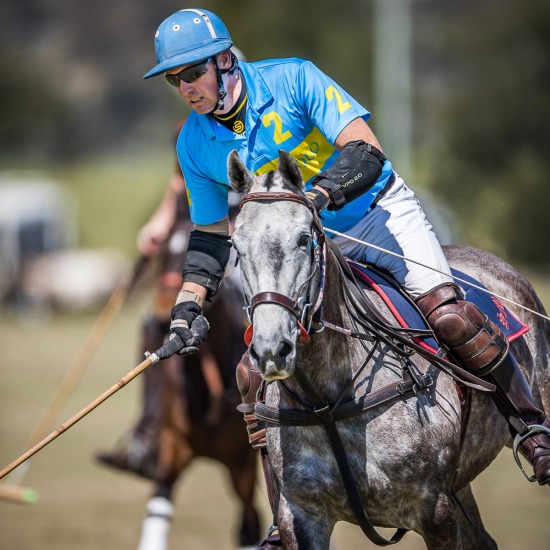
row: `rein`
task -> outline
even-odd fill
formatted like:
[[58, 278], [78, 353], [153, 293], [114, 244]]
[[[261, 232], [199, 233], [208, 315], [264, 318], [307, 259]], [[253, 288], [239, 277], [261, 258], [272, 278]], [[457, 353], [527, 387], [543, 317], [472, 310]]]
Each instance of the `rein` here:
[[349, 312], [353, 312], [354, 307], [350, 304], [350, 299], [355, 303], [355, 308], [366, 313], [360, 317], [355, 315], [354, 319], [368, 331], [375, 334], [394, 350], [403, 352], [403, 347], [410, 349], [409, 355], [415, 352], [450, 376], [458, 382], [477, 390], [487, 392], [495, 392], [496, 386], [476, 376], [455, 364], [437, 355], [431, 353], [402, 333], [413, 333], [418, 331], [392, 327], [384, 320], [360, 288], [352, 271], [336, 245], [329, 241], [329, 245], [337, 261], [344, 283], [343, 287]]
[[[324, 231], [334, 235], [376, 250], [418, 265], [429, 270], [448, 276], [449, 274], [431, 266], [422, 263], [414, 259], [406, 257], [402, 255], [387, 249], [350, 236], [335, 230], [323, 226]], [[543, 319], [550, 321], [550, 317], [539, 312], [509, 298], [491, 291], [484, 287], [463, 279], [451, 273], [451, 277], [456, 281], [466, 284], [475, 288], [480, 291], [493, 296], [498, 299], [506, 302]]]

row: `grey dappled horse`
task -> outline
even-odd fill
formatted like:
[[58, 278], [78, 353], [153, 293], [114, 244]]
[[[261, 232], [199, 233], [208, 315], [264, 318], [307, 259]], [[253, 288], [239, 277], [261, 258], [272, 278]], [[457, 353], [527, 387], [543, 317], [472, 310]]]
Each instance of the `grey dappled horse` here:
[[[320, 250], [323, 236], [310, 205], [304, 200], [304, 186], [293, 158], [281, 151], [278, 170], [258, 177], [251, 176], [234, 151], [227, 162], [233, 189], [245, 195], [232, 239], [239, 256], [243, 287], [253, 315], [253, 332], [249, 352], [265, 381], [263, 408], [267, 422], [267, 443], [279, 499], [276, 517], [284, 549], [328, 549], [332, 531], [337, 521], [357, 522], [373, 542], [384, 544], [372, 526], [399, 528], [394, 540], [398, 540], [407, 529], [421, 534], [428, 549], [495, 548], [496, 544], [484, 528], [470, 485], [512, 439], [506, 421], [498, 412], [490, 397], [483, 391], [470, 391], [471, 414], [464, 414], [455, 379], [416, 352], [409, 358], [391, 337], [370, 341], [357, 313], [362, 304], [345, 293], [344, 270], [330, 246], [326, 253], [326, 271]], [[447, 247], [450, 265], [470, 274], [492, 290], [538, 311], [544, 311], [530, 284], [506, 263], [487, 253], [465, 247]], [[527, 335], [512, 343], [513, 352], [524, 367], [537, 403], [550, 413], [549, 388], [548, 344], [549, 328], [545, 320], [519, 308], [514, 311], [531, 328]], [[353, 338], [341, 331], [325, 329], [312, 335], [310, 343], [302, 342], [309, 315], [304, 309], [306, 303], [318, 301], [322, 289], [322, 319], [351, 332], [364, 332], [364, 338]], [[366, 290], [371, 301], [391, 325], [393, 318], [376, 293]], [[371, 408], [364, 406], [369, 398], [385, 392], [392, 397]], [[417, 391], [395, 395], [409, 379], [412, 372]], [[328, 424], [342, 444], [334, 443]], [[323, 403], [332, 407], [332, 412], [322, 409]]]

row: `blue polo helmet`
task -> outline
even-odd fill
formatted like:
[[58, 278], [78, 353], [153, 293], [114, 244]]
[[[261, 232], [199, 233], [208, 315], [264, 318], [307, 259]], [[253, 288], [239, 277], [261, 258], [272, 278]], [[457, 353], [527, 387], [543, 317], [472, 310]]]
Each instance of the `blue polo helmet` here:
[[158, 64], [144, 75], [145, 79], [161, 74], [168, 70], [184, 65], [201, 61], [228, 49], [232, 46], [233, 42], [225, 25], [217, 15], [207, 10], [191, 9], [184, 9], [175, 13], [163, 21], [156, 31], [155, 38], [155, 51]]

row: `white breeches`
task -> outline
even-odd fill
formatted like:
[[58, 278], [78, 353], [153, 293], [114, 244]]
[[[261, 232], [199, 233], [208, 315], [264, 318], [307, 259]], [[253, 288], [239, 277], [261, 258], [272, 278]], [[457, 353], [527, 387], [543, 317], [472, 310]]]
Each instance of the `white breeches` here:
[[[367, 246], [339, 237], [333, 239], [345, 256], [363, 263], [367, 262], [389, 271], [411, 297], [416, 298], [441, 284], [453, 281], [448, 264], [438, 240], [416, 196], [406, 185], [402, 178], [396, 174], [394, 183], [377, 204], [363, 219], [345, 234], [398, 254], [406, 259], [400, 258]], [[408, 260], [413, 260], [427, 266], [432, 267], [443, 273], [439, 273]]]

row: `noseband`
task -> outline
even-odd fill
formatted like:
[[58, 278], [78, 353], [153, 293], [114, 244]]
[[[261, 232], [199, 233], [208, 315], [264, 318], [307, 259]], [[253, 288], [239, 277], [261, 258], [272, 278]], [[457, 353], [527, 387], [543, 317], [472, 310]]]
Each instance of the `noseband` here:
[[293, 314], [297, 321], [300, 333], [300, 341], [306, 344], [309, 340], [309, 331], [313, 315], [321, 304], [323, 295], [325, 264], [325, 237], [322, 226], [317, 213], [312, 203], [304, 196], [289, 192], [253, 192], [243, 196], [240, 203], [241, 208], [246, 202], [279, 201], [295, 202], [304, 206], [312, 212], [313, 216], [312, 228], [313, 244], [312, 250], [313, 258], [313, 264], [310, 274], [306, 280], [308, 287], [306, 294], [309, 294], [309, 285], [318, 267], [320, 268], [321, 278], [317, 300], [312, 310], [310, 302], [305, 303], [301, 309], [298, 303], [300, 295], [295, 300], [283, 294], [273, 291], [261, 292], [253, 296], [247, 309], [248, 315], [251, 323], [245, 333], [245, 343], [249, 346], [252, 340], [253, 328], [252, 320], [254, 309], [261, 304], [275, 304], [283, 307]]

